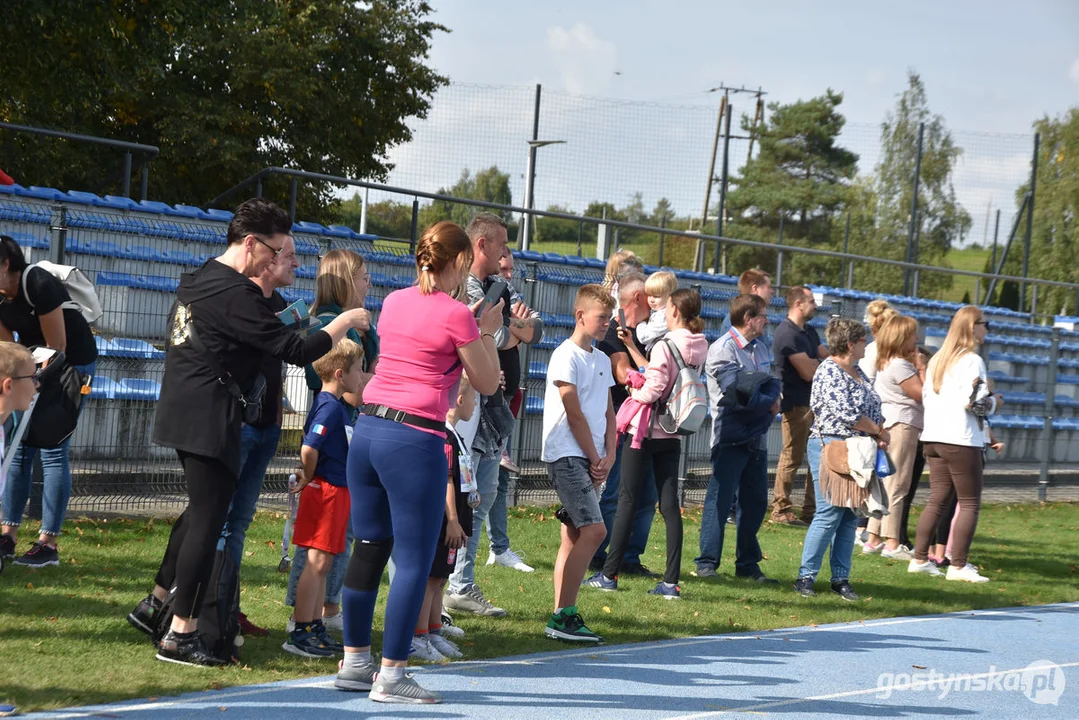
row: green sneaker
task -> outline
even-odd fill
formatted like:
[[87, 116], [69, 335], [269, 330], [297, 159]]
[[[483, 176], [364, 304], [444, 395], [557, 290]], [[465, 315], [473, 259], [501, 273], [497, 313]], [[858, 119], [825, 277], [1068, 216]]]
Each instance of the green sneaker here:
[[547, 637], [570, 642], [581, 643], [600, 644], [604, 643], [604, 639], [586, 626], [583, 619], [579, 614], [576, 606], [565, 607], [560, 613], [555, 613], [550, 616], [544, 632]]

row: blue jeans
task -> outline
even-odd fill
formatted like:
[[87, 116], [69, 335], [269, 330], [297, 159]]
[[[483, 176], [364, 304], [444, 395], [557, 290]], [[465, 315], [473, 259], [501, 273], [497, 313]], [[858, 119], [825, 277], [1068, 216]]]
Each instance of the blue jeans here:
[[[59, 447], [51, 449], [41, 449], [20, 445], [12, 461], [3, 496], [3, 524], [16, 526], [20, 525], [31, 489], [33, 462], [40, 454], [43, 478], [42, 517], [41, 534], [59, 537], [70, 497], [72, 484], [68, 451], [73, 435], [67, 438]], [[94, 375], [96, 364], [73, 366], [85, 374]]]
[[[658, 493], [652, 466], [647, 464], [645, 477], [641, 490], [641, 497], [635, 514], [631, 533], [622, 564], [640, 564], [640, 557], [646, 549], [652, 523], [655, 515]], [[615, 461], [608, 476], [605, 487], [600, 499], [600, 508], [607, 534], [594, 556], [592, 561], [600, 564], [605, 563], [615, 517], [620, 489], [622, 452], [626, 436], [621, 436], [617, 444]]]
[[[481, 528], [488, 520], [488, 534], [493, 538], [489, 520], [491, 510], [496, 501], [499, 483], [500, 452], [485, 457], [473, 453], [473, 462], [476, 469], [476, 480], [481, 498], [480, 505], [473, 511], [473, 531], [468, 540], [465, 552], [458, 552], [455, 568], [448, 580], [448, 592], [460, 594], [471, 585], [475, 583], [475, 566]], [[504, 536], [506, 520], [504, 512], [501, 520]]]
[[[745, 445], [717, 446], [712, 448], [713, 475], [709, 481], [699, 543], [701, 554], [694, 561], [698, 568], [708, 567], [715, 569], [720, 563], [729, 509], [736, 492], [739, 505], [737, 516], [735, 575], [753, 577], [761, 573], [759, 563], [763, 558], [757, 535], [767, 509], [768, 502], [767, 471], [767, 450], [761, 446], [751, 448]], [[709, 495], [712, 499], [711, 509], [708, 501]]]
[[[799, 578], [816, 578], [821, 568], [825, 551], [830, 549], [831, 582], [849, 580], [858, 518], [851, 509], [832, 506], [821, 493], [821, 482], [815, 484], [817, 509], [806, 535], [799, 574]], [[824, 443], [842, 439], [826, 435], [823, 444], [820, 437], [811, 434], [807, 444], [807, 457], [810, 467], [818, 479]]]
[[[351, 556], [354, 539], [351, 516], [346, 528], [346, 541], [344, 551], [335, 556], [326, 580], [326, 593], [323, 604], [340, 605], [345, 573]], [[286, 605], [294, 608], [298, 582], [306, 564], [307, 556], [306, 548], [295, 547], [291, 566], [286, 595]]]
[[218, 548], [228, 550], [237, 569], [241, 566], [246, 533], [253, 519], [267, 469], [277, 450], [281, 427], [276, 425], [266, 428], [256, 428], [246, 424], [242, 426], [241, 455], [241, 468]]
[[500, 555], [510, 549], [510, 542], [508, 536], [508, 515], [507, 496], [510, 479], [507, 471], [499, 467], [498, 476], [498, 483], [494, 501], [487, 517], [487, 530], [489, 538], [491, 551]]

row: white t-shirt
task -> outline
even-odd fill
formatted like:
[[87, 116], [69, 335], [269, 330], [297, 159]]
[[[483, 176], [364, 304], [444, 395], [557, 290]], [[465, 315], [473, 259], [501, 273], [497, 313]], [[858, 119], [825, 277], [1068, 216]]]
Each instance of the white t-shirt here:
[[877, 349], [874, 341], [868, 344], [865, 350], [864, 357], [858, 361], [858, 366], [871, 382], [875, 379], [877, 372]]
[[465, 444], [465, 451], [471, 453], [471, 447], [478, 430], [480, 418], [480, 408], [477, 406], [473, 411], [471, 419], [467, 421], [459, 420], [455, 423], [454, 427], [461, 439]]
[[967, 408], [971, 404], [974, 379], [979, 377], [982, 382], [974, 399], [982, 401], [988, 408], [988, 415], [996, 411], [996, 401], [989, 396], [984, 361], [977, 353], [968, 352], [955, 361], [942, 380], [940, 394], [934, 391], [932, 373], [928, 373], [923, 389], [924, 425], [921, 440], [926, 443], [933, 442], [980, 448], [987, 444], [988, 434], [984, 421]]
[[610, 388], [615, 384], [609, 358], [602, 352], [593, 348], [585, 352], [568, 338], [552, 353], [547, 370], [543, 420], [542, 462], [551, 462], [564, 457], [586, 457], [584, 450], [579, 446], [570, 429], [559, 389], [554, 382], [564, 382], [575, 386], [583, 415], [590, 428], [594, 445], [601, 458], [605, 457], [606, 414], [610, 400]]

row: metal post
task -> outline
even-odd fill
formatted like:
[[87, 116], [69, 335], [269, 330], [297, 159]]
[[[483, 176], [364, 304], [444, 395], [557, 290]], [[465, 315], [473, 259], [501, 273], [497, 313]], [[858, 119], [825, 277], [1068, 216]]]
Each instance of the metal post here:
[[141, 170], [141, 200], [148, 200], [148, 168], [146, 164], [144, 164]]
[[610, 251], [608, 254], [608, 256], [614, 252], [616, 252], [621, 249], [620, 242], [620, 228], [616, 226], [614, 229], [613, 240]]
[[[525, 207], [530, 210], [534, 208], [534, 190], [535, 168], [537, 148], [538, 132], [541, 102], [541, 84], [536, 84], [534, 107], [534, 117], [532, 139], [529, 150], [526, 179]], [[520, 249], [529, 250], [533, 218], [529, 213], [522, 218], [522, 225], [518, 244]]]
[[[843, 253], [847, 254], [849, 250], [849, 244], [851, 220], [849, 209], [846, 215], [844, 238], [843, 245]], [[844, 258], [843, 265], [844, 276], [849, 275], [849, 265], [851, 261], [847, 258]]]
[[584, 221], [583, 220], [579, 222], [578, 227], [577, 241], [576, 250], [576, 254], [578, 257], [582, 257], [582, 252], [583, 230]]
[[[657, 264], [662, 267], [663, 265], [665, 245], [665, 235], [662, 231], [659, 236], [659, 248]], [[661, 218], [660, 228], [666, 228], [667, 216], [665, 212]]]
[[[717, 120], [706, 188], [706, 193], [701, 217], [700, 230], [703, 234], [707, 218], [708, 206], [710, 199], [711, 188], [714, 181], [716, 159], [718, 150], [719, 140], [722, 128], [724, 115], [727, 107], [728, 95], [724, 94], [720, 104]], [[702, 240], [697, 239], [696, 257], [703, 257], [700, 251], [702, 246]], [[696, 264], [697, 258], [695, 257], [694, 269], [699, 272], [704, 270], [700, 264]]]
[[[1033, 223], [1033, 217], [1035, 205], [1036, 180], [1040, 139], [1040, 134], [1036, 133], [1034, 139], [1034, 146], [1029, 191], [1030, 201], [1028, 209], [1022, 268], [1022, 275], [1025, 280], [1029, 275], [1029, 263], [1031, 250]], [[1026, 303], [1026, 283], [1022, 283], [1020, 299], [1020, 309], [1025, 311]]]
[[919, 282], [920, 276], [920, 268], [915, 268], [912, 274], [913, 280], [911, 296], [914, 297], [918, 297]]
[[1037, 317], [1038, 295], [1038, 284], [1032, 285], [1031, 301], [1030, 322], [1032, 325], [1037, 324], [1036, 315]]
[[[733, 108], [728, 102], [725, 124], [724, 148], [719, 193], [719, 204], [717, 220], [717, 236], [723, 238], [725, 211], [725, 205], [729, 171], [729, 145], [731, 133], [731, 118], [733, 114]], [[719, 273], [721, 269], [720, 261], [721, 247], [721, 242], [717, 240], [716, 253], [714, 265], [714, 272]], [[723, 252], [722, 272], [726, 273], [726, 253]]]
[[[527, 381], [529, 374], [531, 345], [522, 343], [521, 369], [522, 385], [525, 394], [521, 405], [520, 416], [516, 419], [513, 436], [514, 440], [511, 453], [514, 463], [520, 466], [523, 450], [523, 440], [525, 434], [523, 430], [524, 420], [526, 414], [528, 386]], [[525, 282], [525, 304], [530, 308], [536, 308], [537, 274], [537, 263], [530, 262], [526, 264], [524, 276]], [[508, 499], [510, 505], [516, 505], [516, 489], [514, 485], [512, 499]]]
[[50, 260], [57, 264], [65, 264], [66, 246], [66, 235], [67, 231], [66, 218], [67, 208], [63, 205], [58, 205], [53, 207], [55, 221], [54, 225], [50, 228], [52, 236], [50, 240], [49, 253]]
[[130, 186], [132, 163], [132, 155], [130, 151], [124, 153], [124, 164], [122, 188], [122, 193], [124, 197], [130, 197]]
[[[998, 240], [1001, 212], [999, 208], [996, 212], [990, 268], [992, 271], [996, 266], [996, 262], [998, 246]], [[986, 293], [982, 303], [989, 306], [991, 300], [990, 295], [992, 284], [987, 284]]]
[[413, 255], [415, 255], [418, 241], [418, 225], [419, 203], [418, 198], [414, 198], [412, 210], [410, 233], [410, 250]]
[[298, 182], [296, 178], [293, 178], [290, 182], [290, 191], [289, 210], [290, 220], [295, 224], [296, 216], [296, 207], [298, 187]]
[[369, 199], [369, 188], [364, 187], [361, 199], [361, 214], [359, 232], [361, 234], [366, 234], [367, 230]]
[[849, 263], [847, 268], [846, 283], [845, 287], [848, 289], [852, 289], [853, 287], [854, 269], [855, 265], [853, 259]]
[[[1023, 200], [1015, 216], [1011, 230], [1008, 234], [1007, 239], [998, 259], [992, 271], [994, 276], [1002, 274], [1004, 265], [1007, 257], [1023, 216], [1023, 212], [1028, 206], [1031, 201], [1031, 195], [1028, 191], [1024, 196]], [[996, 287], [998, 281], [995, 276], [990, 281], [987, 291], [987, 297], [991, 297]]]
[[783, 249], [783, 238], [784, 216], [781, 212], [780, 217], [778, 233], [778, 242], [777, 240], [778, 249], [776, 269], [774, 283], [776, 287], [782, 287], [782, 279], [784, 256]]
[[[922, 155], [924, 128], [924, 123], [920, 123], [919, 127], [916, 162], [913, 183], [913, 188], [907, 251], [905, 261], [911, 263], [917, 263], [917, 256], [916, 239], [917, 235], [916, 230], [920, 224], [918, 220], [918, 197], [920, 178], [920, 167]], [[910, 295], [910, 287], [911, 271], [908, 267], [904, 273], [904, 294]]]
[[1046, 399], [1044, 413], [1045, 417], [1042, 430], [1038, 496], [1040, 502], [1046, 502], [1049, 483], [1049, 465], [1053, 448], [1052, 427], [1055, 410], [1055, 387], [1057, 372], [1057, 363], [1059, 358], [1060, 328], [1053, 327], [1048, 370], [1048, 377], [1045, 395]]

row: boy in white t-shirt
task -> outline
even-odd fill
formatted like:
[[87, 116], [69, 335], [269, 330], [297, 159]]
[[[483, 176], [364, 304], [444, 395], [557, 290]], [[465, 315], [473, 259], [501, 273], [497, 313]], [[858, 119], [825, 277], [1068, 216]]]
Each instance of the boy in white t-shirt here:
[[553, 484], [563, 506], [557, 515], [562, 522], [560, 547], [554, 567], [555, 608], [547, 624], [545, 635], [552, 638], [581, 643], [602, 643], [603, 639], [587, 627], [577, 611], [576, 599], [590, 560], [606, 535], [596, 490], [605, 480], [615, 459], [616, 428], [610, 390], [614, 383], [610, 361], [605, 354], [593, 348], [594, 340], [605, 337], [614, 307], [614, 299], [601, 285], [589, 284], [578, 289], [574, 305], [575, 325], [574, 333], [553, 352], [548, 365], [543, 418], [542, 460], [548, 463]]
[[[25, 412], [29, 407], [38, 387], [36, 363], [32, 354], [27, 348], [12, 342], [0, 342], [0, 466], [8, 449], [8, 438], [4, 437], [3, 426], [14, 411]], [[0, 570], [4, 561], [14, 557], [15, 540], [10, 535], [0, 535]], [[7, 472], [0, 472], [0, 495], [3, 494]]]

